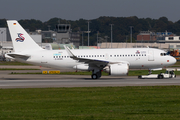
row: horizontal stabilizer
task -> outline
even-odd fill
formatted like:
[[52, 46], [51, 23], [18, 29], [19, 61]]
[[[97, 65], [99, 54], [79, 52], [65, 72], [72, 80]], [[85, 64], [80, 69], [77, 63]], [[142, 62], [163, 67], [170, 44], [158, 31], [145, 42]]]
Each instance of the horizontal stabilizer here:
[[31, 56], [23, 54], [12, 53], [8, 53], [7, 55], [13, 58], [18, 58], [26, 60]]

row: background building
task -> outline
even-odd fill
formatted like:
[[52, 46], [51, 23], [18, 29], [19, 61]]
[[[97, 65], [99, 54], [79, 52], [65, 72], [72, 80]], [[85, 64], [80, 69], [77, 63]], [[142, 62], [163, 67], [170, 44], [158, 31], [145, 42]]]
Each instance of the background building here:
[[148, 31], [142, 31], [137, 35], [137, 39], [136, 42], [155, 42], [156, 40], [156, 34], [154, 32]]
[[71, 25], [69, 24], [59, 24], [57, 25], [56, 26], [56, 42], [59, 44], [74, 44], [78, 49], [80, 42], [80, 33], [78, 32], [72, 32], [71, 27]]
[[171, 32], [166, 32], [168, 31], [164, 32], [155, 32], [157, 33], [150, 31], [142, 31], [137, 35], [137, 39], [136, 42], [141, 43], [139, 42], [143, 43], [141, 42], [145, 43], [149, 43], [156, 42], [165, 43], [165, 41], [166, 43], [165, 38], [170, 36], [174, 36], [176, 35]]

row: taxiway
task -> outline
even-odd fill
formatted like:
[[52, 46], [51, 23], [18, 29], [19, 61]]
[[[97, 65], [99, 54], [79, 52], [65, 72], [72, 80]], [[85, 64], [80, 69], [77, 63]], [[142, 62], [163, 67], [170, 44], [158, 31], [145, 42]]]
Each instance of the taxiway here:
[[119, 76], [115, 77], [109, 76], [102, 76], [101, 79], [93, 80], [91, 79], [89, 75], [9, 75], [3, 78], [0, 78], [0, 88], [42, 88], [61, 87], [102, 87], [121, 86], [148, 86], [167, 85], [180, 85], [180, 77], [179, 77], [172, 79], [139, 79], [135, 76], [131, 77], [132, 76]]
[[90, 75], [59, 75], [39, 74], [11, 74], [9, 73], [15, 72], [17, 73], [40, 72], [43, 70], [50, 70], [49, 68], [45, 68], [37, 66], [0, 66], [0, 68], [23, 68], [40, 69], [38, 70], [8, 70], [0, 71], [0, 88], [42, 88], [61, 87], [102, 87], [121, 86], [148, 86], [167, 85], [180, 85], [180, 76], [177, 76], [177, 78], [171, 79], [138, 79], [137, 76], [102, 76], [100, 79], [94, 80], [91, 79]]

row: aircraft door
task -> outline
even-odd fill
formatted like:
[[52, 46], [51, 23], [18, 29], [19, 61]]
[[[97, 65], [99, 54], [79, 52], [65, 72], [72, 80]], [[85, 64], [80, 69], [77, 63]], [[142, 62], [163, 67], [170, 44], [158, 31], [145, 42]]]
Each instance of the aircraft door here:
[[107, 52], [105, 55], [105, 59], [108, 60], [109, 58], [109, 56]]
[[148, 53], [149, 53], [148, 56], [148, 61], [154, 61], [154, 51], [153, 50], [149, 50]]

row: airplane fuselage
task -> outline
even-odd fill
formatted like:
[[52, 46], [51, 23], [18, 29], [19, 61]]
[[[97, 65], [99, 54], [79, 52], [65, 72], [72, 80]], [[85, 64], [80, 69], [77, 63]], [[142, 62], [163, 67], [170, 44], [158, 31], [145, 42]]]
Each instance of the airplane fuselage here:
[[[166, 53], [162, 50], [149, 48], [123, 48], [121, 49], [79, 49], [71, 50], [75, 56], [76, 55], [79, 58], [85, 58], [89, 59], [106, 61], [117, 62], [117, 63], [122, 61], [128, 63], [130, 69], [143, 69], [164, 68], [172, 64], [174, 64], [175, 61], [173, 57], [166, 55], [163, 54]], [[26, 52], [26, 54], [30, 54], [32, 56], [26, 61], [22, 61], [43, 66], [48, 67], [50, 67], [58, 69], [73, 69], [73, 67], [80, 64], [85, 64], [72, 59], [65, 50], [51, 50], [53, 51], [47, 50], [39, 50], [41, 51], [31, 52]]]

